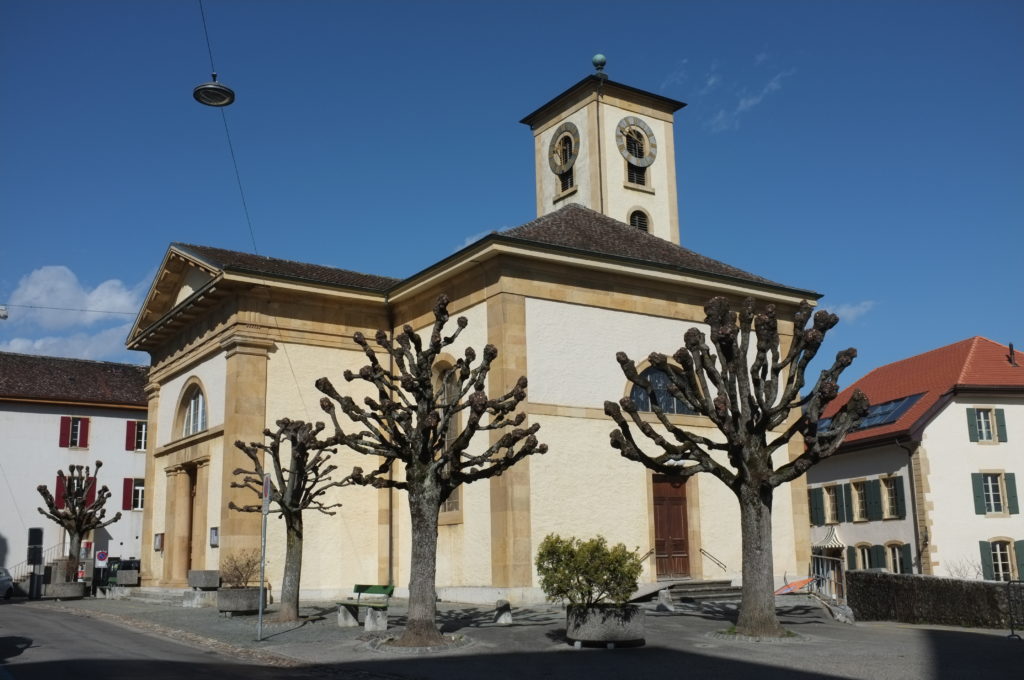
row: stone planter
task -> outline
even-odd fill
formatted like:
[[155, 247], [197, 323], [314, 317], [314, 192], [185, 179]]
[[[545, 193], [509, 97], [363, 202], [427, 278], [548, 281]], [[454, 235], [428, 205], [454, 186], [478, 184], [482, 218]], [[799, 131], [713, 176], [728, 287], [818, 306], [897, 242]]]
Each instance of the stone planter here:
[[256, 587], [246, 587], [244, 588], [220, 588], [217, 592], [217, 606], [219, 611], [229, 615], [258, 613], [260, 589]]
[[635, 605], [620, 605], [600, 604], [588, 607], [581, 605], [569, 605], [567, 609], [567, 624], [566, 637], [573, 642], [593, 644], [625, 645], [642, 645], [645, 640], [645, 612]]
[[52, 583], [44, 585], [43, 593], [43, 597], [49, 598], [68, 599], [78, 599], [84, 597], [86, 590], [86, 582], [66, 582], [64, 583]]

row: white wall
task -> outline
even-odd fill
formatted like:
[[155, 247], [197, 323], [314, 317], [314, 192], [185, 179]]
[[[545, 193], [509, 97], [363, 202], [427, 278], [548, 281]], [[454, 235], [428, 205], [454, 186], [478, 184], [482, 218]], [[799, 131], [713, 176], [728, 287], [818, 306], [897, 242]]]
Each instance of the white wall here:
[[[919, 556], [915, 540], [912, 498], [912, 481], [907, 452], [893, 443], [874, 448], [835, 455], [820, 462], [807, 472], [808, 488], [815, 488], [832, 484], [843, 484], [855, 480], [871, 480], [894, 475], [902, 476], [906, 513], [906, 518], [894, 518], [872, 521], [848, 521], [835, 524], [837, 537], [847, 546], [865, 543], [873, 545], [884, 545], [889, 542], [898, 541], [912, 546], [912, 554], [916, 566]], [[812, 545], [826, 536], [828, 530], [826, 526], [811, 526], [811, 539]]]
[[[922, 443], [926, 450], [930, 471], [928, 476], [932, 551], [932, 560], [938, 562], [934, 573], [941, 575], [960, 573], [962, 567], [980, 565], [979, 541], [1001, 536], [1024, 541], [1024, 515], [975, 515], [971, 474], [986, 471], [997, 471], [1016, 474], [1018, 499], [1024, 507], [1024, 399], [958, 396], [927, 427]], [[990, 444], [969, 441], [966, 409], [978, 405], [1004, 409], [1007, 428], [1007, 442]]]

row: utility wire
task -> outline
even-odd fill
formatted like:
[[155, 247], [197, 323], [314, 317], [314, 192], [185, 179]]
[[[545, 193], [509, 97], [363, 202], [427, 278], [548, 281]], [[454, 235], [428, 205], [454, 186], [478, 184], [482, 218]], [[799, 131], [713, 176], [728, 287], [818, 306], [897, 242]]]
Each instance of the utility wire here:
[[256, 243], [253, 225], [251, 220], [243, 186], [240, 176], [239, 170], [226, 116], [226, 113], [222, 107], [220, 110], [234, 170], [239, 191], [244, 214], [248, 226], [254, 254], [259, 254]]
[[137, 312], [131, 312], [108, 310], [87, 309], [77, 308], [67, 308], [46, 306], [15, 304], [6, 303], [1, 306], [20, 308], [39, 309], [61, 311], [69, 311], [95, 313], [110, 314], [116, 314], [134, 316]]
[[199, 7], [200, 9], [206, 42], [210, 61], [211, 71], [215, 78], [216, 71], [213, 58], [211, 44], [209, 37], [205, 12], [202, 0], [198, 0]]

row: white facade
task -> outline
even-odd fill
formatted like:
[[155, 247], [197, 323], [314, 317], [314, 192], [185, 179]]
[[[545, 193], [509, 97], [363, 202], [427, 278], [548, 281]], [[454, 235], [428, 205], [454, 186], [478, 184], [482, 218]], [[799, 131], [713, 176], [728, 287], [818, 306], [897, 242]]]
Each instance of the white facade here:
[[[46, 506], [36, 487], [45, 484], [51, 493], [55, 493], [58, 468], [67, 472], [69, 465], [86, 465], [94, 472], [97, 461], [104, 463], [98, 475], [98, 484], [109, 488], [111, 496], [106, 505], [108, 519], [120, 510], [122, 518], [84, 540], [92, 542], [91, 558], [95, 550], [106, 550], [110, 556], [125, 559], [140, 557], [143, 511], [129, 495], [136, 479], [141, 481], [145, 475], [146, 450], [127, 450], [126, 436], [129, 421], [146, 421], [146, 409], [106, 408], [80, 404], [53, 404], [32, 402], [0, 401], [0, 429], [5, 445], [0, 458], [0, 474], [5, 478], [0, 493], [4, 499], [0, 516], [0, 564], [8, 568], [23, 563], [27, 556], [27, 534], [30, 527], [42, 527], [47, 556], [56, 557], [65, 541], [64, 533], [55, 523], [41, 515], [37, 509]], [[61, 417], [88, 418], [88, 438], [85, 447], [60, 446]]]

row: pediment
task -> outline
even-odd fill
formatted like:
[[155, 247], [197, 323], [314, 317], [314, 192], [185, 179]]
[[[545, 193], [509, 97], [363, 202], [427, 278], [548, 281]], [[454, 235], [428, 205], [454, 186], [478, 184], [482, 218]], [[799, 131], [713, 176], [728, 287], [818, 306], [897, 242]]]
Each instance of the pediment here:
[[168, 250], [148, 292], [128, 339], [128, 344], [132, 343], [143, 331], [172, 311], [183, 304], [198, 291], [206, 287], [223, 273], [219, 269], [171, 246]]

